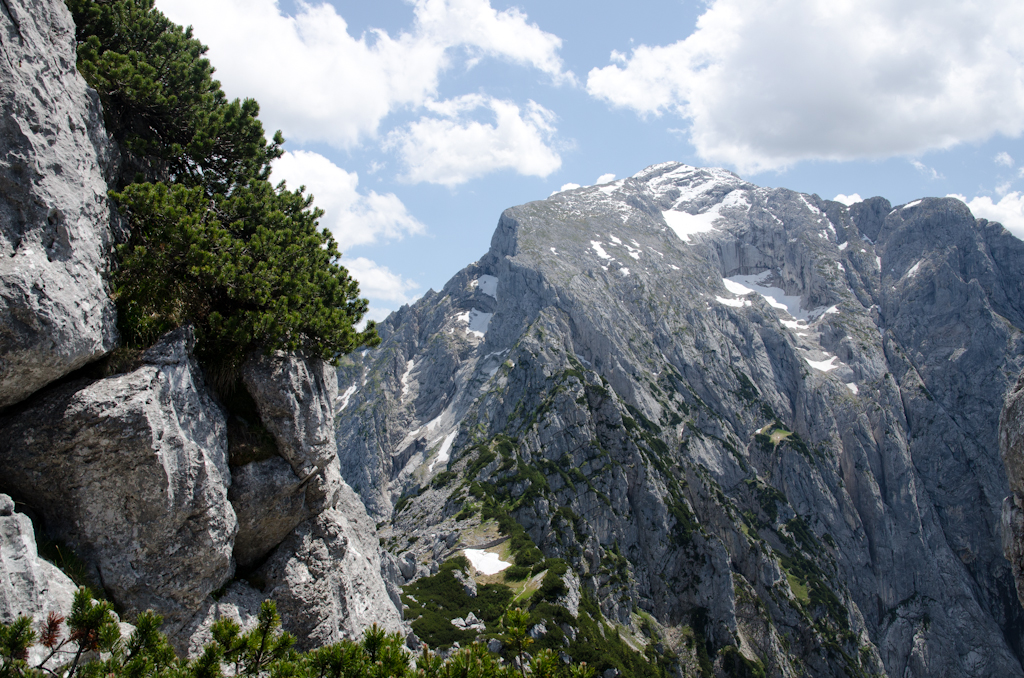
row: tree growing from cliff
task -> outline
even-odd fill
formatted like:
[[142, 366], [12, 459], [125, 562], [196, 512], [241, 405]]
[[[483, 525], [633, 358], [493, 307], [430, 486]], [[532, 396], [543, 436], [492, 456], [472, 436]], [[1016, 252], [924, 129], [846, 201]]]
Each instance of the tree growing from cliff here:
[[251, 99], [229, 101], [213, 75], [214, 69], [204, 55], [208, 49], [192, 35], [191, 28], [183, 29], [155, 9], [153, 0], [65, 0], [75, 20], [79, 72], [100, 95], [107, 131], [119, 142], [122, 164], [118, 187], [138, 181], [160, 181], [205, 187], [210, 194], [228, 194], [232, 187], [269, 176], [271, 162], [281, 155], [282, 138], [277, 133], [271, 143], [266, 142], [257, 102]]
[[216, 80], [202, 44], [155, 9], [153, 0], [66, 0], [76, 20], [79, 70], [100, 96], [107, 128], [121, 149], [121, 171], [114, 197], [131, 227], [127, 243], [120, 245], [112, 283], [123, 341], [129, 346], [144, 348], [170, 329], [190, 323], [196, 327], [198, 357], [208, 367], [234, 369], [251, 349], [301, 351], [335, 363], [342, 354], [379, 341], [372, 321], [361, 332], [355, 329], [368, 309], [356, 283], [340, 263], [340, 253], [329, 231], [317, 227], [322, 212], [312, 206], [312, 197], [269, 182], [271, 162], [282, 154], [280, 132], [267, 143], [255, 100], [228, 101]]

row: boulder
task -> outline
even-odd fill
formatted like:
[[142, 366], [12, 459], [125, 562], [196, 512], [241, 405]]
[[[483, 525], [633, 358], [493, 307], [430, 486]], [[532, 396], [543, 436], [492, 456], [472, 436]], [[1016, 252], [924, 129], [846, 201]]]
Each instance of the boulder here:
[[361, 502], [344, 482], [339, 488], [337, 506], [303, 522], [282, 543], [264, 566], [255, 573], [253, 580], [261, 585], [265, 597], [275, 600], [285, 628], [297, 636], [299, 646], [306, 649], [337, 642], [343, 638], [359, 639], [365, 629], [375, 624], [393, 632], [402, 631], [400, 608], [396, 607], [381, 576], [381, 563], [376, 533]]
[[86, 84], [76, 70], [75, 27], [65, 3], [60, 0], [8, 0], [0, 20], [0, 108], [0, 329], [0, 409], [20, 401], [40, 388], [114, 349], [117, 345], [116, 314], [104, 280], [114, 239], [105, 173], [111, 170], [112, 149], [104, 130], [98, 97]]
[[415, 554], [410, 551], [407, 551], [398, 562], [401, 574], [407, 580], [411, 580], [415, 577], [417, 569], [417, 562]]
[[175, 641], [181, 650], [195, 656], [210, 639], [210, 627], [217, 619], [227, 616], [238, 622], [244, 630], [253, 627], [262, 600], [275, 600], [283, 629], [297, 636], [297, 646], [303, 650], [337, 642], [344, 638], [359, 639], [367, 628], [375, 624], [391, 632], [409, 632], [403, 625], [401, 613], [381, 575], [382, 559], [375, 531], [360, 500], [346, 484], [339, 485], [337, 506], [303, 521], [277, 547], [264, 564], [249, 575], [247, 581], [234, 580], [217, 600], [209, 596]]
[[14, 512], [14, 501], [8, 496], [0, 493], [0, 623], [11, 623], [20, 615], [31, 617], [37, 626], [51, 611], [64, 616], [69, 613], [76, 587], [68, 577], [52, 564], [38, 557], [36, 541], [31, 521], [25, 514]]
[[195, 613], [209, 593], [219, 587], [233, 575], [232, 545], [238, 524], [227, 497], [228, 476], [225, 416], [207, 393], [199, 368], [189, 356], [194, 340], [189, 327], [171, 332], [143, 356], [143, 365], [130, 373], [93, 381], [79, 380], [50, 389], [0, 419], [2, 490], [20, 498], [38, 514], [47, 533], [64, 542], [93, 568], [97, 580], [129, 616], [150, 608], [165, 617], [165, 629], [172, 634], [181, 623]]
[[485, 623], [475, 616], [474, 612], [470, 612], [465, 618], [459, 617], [450, 620], [450, 623], [458, 629], [465, 631], [476, 631], [481, 632], [485, 631], [486, 627]]

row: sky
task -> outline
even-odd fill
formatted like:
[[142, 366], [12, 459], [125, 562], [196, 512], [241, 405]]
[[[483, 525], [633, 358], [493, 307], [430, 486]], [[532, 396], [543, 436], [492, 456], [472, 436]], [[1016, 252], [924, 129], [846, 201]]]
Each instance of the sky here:
[[325, 212], [320, 224], [331, 229], [376, 321], [419, 297], [486, 253], [501, 211], [575, 185], [602, 184], [665, 161], [726, 168], [758, 186], [784, 187], [848, 203], [880, 194], [896, 206], [924, 196], [957, 196], [978, 216], [999, 222], [1024, 239], [1024, 4], [1017, 0], [647, 0], [628, 3], [605, 0], [304, 0], [157, 0], [157, 7], [178, 24], [193, 26], [228, 97], [257, 99], [268, 136], [281, 129], [287, 153], [274, 164], [272, 180], [306, 188]]

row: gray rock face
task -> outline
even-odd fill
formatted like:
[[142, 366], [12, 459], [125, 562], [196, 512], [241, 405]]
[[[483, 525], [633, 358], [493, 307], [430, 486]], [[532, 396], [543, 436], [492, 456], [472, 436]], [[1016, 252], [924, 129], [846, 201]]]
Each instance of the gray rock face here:
[[391, 631], [402, 631], [398, 564], [389, 556], [382, 558], [376, 532], [360, 499], [340, 477], [334, 443], [334, 402], [337, 398], [337, 381], [332, 369], [322, 361], [282, 354], [252, 356], [243, 367], [244, 384], [258, 406], [262, 422], [274, 436], [282, 456], [233, 468], [229, 497], [240, 519], [234, 553], [240, 567], [253, 568], [247, 579], [259, 587], [235, 581], [217, 601], [209, 598], [183, 631], [189, 653], [196, 654], [209, 639], [209, 626], [225, 614], [244, 626], [254, 624], [261, 601], [275, 600], [285, 629], [297, 636], [300, 647], [311, 648], [349, 638], [356, 639], [375, 622]]
[[285, 629], [297, 636], [299, 648], [307, 649], [337, 642], [344, 638], [359, 639], [365, 629], [376, 623], [391, 632], [405, 632], [399, 612], [382, 577], [380, 552], [375, 532], [360, 500], [346, 484], [339, 486], [337, 506], [306, 520], [290, 533], [271, 556], [249, 579], [261, 588], [235, 581], [218, 601], [209, 600], [189, 624], [189, 652], [195, 655], [210, 638], [209, 628], [216, 619], [228, 616], [247, 628], [254, 624], [260, 603], [267, 598], [275, 601]]
[[460, 510], [476, 501], [438, 473], [468, 474], [511, 511], [547, 556], [565, 558], [609, 618], [630, 625], [634, 606], [648, 612], [673, 635], [687, 625], [718, 649], [730, 644], [762, 662], [768, 675], [845, 676], [847, 669], [893, 676], [1021, 676], [1024, 618], [998, 537], [1008, 479], [998, 457], [997, 423], [1004, 393], [1024, 366], [1024, 244], [995, 223], [977, 219], [956, 199], [926, 199], [894, 208], [881, 197], [848, 207], [791, 191], [755, 187], [730, 173], [666, 163], [606, 186], [581, 188], [505, 211], [485, 257], [381, 324], [382, 346], [356, 356], [339, 373], [342, 403], [337, 435], [343, 475], [358, 488], [375, 520], [393, 520], [390, 535], [417, 534], [417, 557], [427, 536], [461, 528]]
[[207, 394], [199, 370], [190, 358], [191, 330], [182, 329], [168, 335], [142, 358], [145, 364], [131, 373], [95, 381], [65, 384], [29, 401], [0, 419], [2, 490], [23, 499], [45, 522], [45, 531], [63, 541], [96, 570], [97, 580], [130, 615], [150, 608], [163, 615], [170, 634], [196, 611], [209, 593], [222, 585], [233, 574], [232, 543], [238, 525], [226, 495], [229, 481], [224, 416]]
[[34, 532], [30, 519], [26, 515], [14, 512], [14, 502], [6, 495], [0, 494], [0, 623], [10, 624], [20, 615], [30, 616], [36, 624], [45, 619], [51, 611], [65, 616], [69, 613], [76, 588], [72, 581], [52, 564], [38, 557]]
[[257, 575], [265, 584], [264, 593], [277, 602], [283, 625], [301, 638], [300, 646], [308, 648], [336, 642], [345, 637], [358, 638], [373, 622], [393, 632], [401, 630], [400, 617], [380, 577], [380, 561], [372, 525], [364, 515], [358, 516], [361, 501], [344, 486], [339, 508], [329, 509], [300, 525], [285, 541]]
[[337, 378], [330, 366], [320, 360], [309, 360], [293, 355], [279, 353], [272, 356], [253, 354], [243, 366], [243, 377], [246, 387], [256, 402], [263, 423], [275, 438], [280, 453], [305, 487], [307, 507], [311, 516], [333, 506], [342, 483], [334, 440], [334, 402], [337, 398]]
[[1000, 419], [999, 430], [999, 443], [1001, 456], [1006, 467], [1011, 493], [1003, 502], [1002, 523], [1003, 547], [1006, 558], [1010, 561], [1016, 583], [1018, 599], [1024, 606], [1024, 372], [1022, 372], [1014, 388], [1007, 395]]
[[558, 604], [565, 608], [573, 617], [577, 617], [579, 613], [579, 607], [581, 599], [581, 591], [580, 580], [576, 573], [570, 570], [562, 576], [562, 581], [565, 588], [565, 594], [558, 600]]
[[239, 526], [234, 545], [234, 555], [239, 567], [244, 568], [251, 566], [277, 546], [303, 520], [310, 516], [305, 506], [306, 489], [287, 462], [278, 456], [270, 459], [232, 468], [232, 484], [227, 495], [237, 516]]
[[61, 0], [9, 0], [0, 14], [0, 147], [0, 340], [0, 409], [17, 402], [50, 382], [105, 354], [116, 346], [115, 312], [103, 279], [112, 242], [111, 213], [104, 174], [113, 158], [103, 127], [98, 99], [76, 71], [74, 27], [69, 11]]

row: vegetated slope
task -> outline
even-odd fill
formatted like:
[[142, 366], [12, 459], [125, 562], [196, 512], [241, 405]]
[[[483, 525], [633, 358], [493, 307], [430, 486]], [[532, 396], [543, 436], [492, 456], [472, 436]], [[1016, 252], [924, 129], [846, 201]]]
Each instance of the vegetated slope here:
[[894, 208], [879, 197], [849, 207], [783, 189], [758, 188], [727, 172], [666, 163], [612, 184], [576, 189], [505, 211], [486, 256], [380, 325], [381, 348], [357, 354], [340, 369], [338, 440], [343, 473], [383, 526], [390, 550], [409, 553], [410, 579], [421, 576], [480, 527], [481, 509], [515, 518], [547, 558], [564, 558], [609, 619], [646, 631], [709, 671], [711, 663], [760, 662], [769, 675], [1021, 675], [1022, 613], [998, 538], [1000, 503], [1009, 490], [995, 439], [1002, 396], [1024, 365], [1024, 244], [997, 224], [975, 219], [959, 200], [928, 198]]

